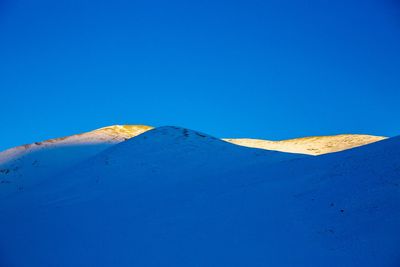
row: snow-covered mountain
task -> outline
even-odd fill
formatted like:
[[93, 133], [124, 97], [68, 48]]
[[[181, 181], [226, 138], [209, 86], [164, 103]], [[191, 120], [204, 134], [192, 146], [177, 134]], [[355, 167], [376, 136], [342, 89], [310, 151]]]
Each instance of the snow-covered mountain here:
[[[8, 195], [19, 191], [38, 183], [50, 176], [55, 175], [65, 169], [69, 168], [82, 161], [114, 145], [152, 129], [154, 127], [143, 125], [113, 125], [88, 132], [80, 134], [38, 142], [9, 149], [0, 153], [0, 181], [3, 185], [3, 189], [0, 192], [0, 197]], [[302, 138], [279, 141], [272, 141], [256, 139], [222, 139], [225, 141], [243, 146], [285, 152], [315, 155], [343, 150], [377, 141], [384, 139], [384, 137], [380, 137], [367, 135], [340, 135], [338, 136], [329, 136]]]
[[46, 177], [56, 174], [62, 170], [72, 166], [96, 154], [105, 149], [142, 133], [153, 128], [149, 126], [139, 125], [116, 125], [98, 129], [90, 132], [38, 142], [9, 149], [0, 153], [0, 185], [3, 185], [0, 191], [0, 197], [23, 190], [25, 188], [41, 182]]
[[264, 140], [260, 139], [241, 138], [229, 139], [224, 139], [224, 140], [238, 145], [263, 149], [280, 151], [282, 152], [297, 153], [313, 155], [318, 155], [341, 151], [386, 139], [386, 137], [378, 136], [354, 134], [340, 134], [342, 135], [324, 136], [316, 136], [308, 137], [277, 141]]
[[[72, 153], [80, 160], [42, 177], [39, 172], [29, 178], [41, 180], [0, 198], [0, 266], [245, 266], [400, 266], [400, 229], [400, 136], [345, 151], [318, 156], [278, 152], [238, 146], [196, 131], [175, 127], [160, 127], [145, 132], [133, 138], [101, 149], [91, 155], [81, 151], [87, 146], [79, 146]], [[0, 184], [0, 191], [11, 185], [13, 182]], [[0, 173], [3, 181], [12, 171]]]
[[142, 133], [153, 128], [154, 127], [143, 125], [112, 125], [114, 126], [105, 127], [88, 132], [59, 138], [51, 139], [45, 141], [19, 146], [0, 152], [0, 165], [11, 161], [16, 160], [25, 156], [31, 154], [46, 150], [46, 152], [56, 149], [68, 148], [75, 146], [94, 146], [99, 145], [107, 147], [126, 140]]

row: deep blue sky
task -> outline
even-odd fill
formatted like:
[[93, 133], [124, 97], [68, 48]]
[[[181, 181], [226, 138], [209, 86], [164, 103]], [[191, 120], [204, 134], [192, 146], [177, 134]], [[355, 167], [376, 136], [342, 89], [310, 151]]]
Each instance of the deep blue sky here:
[[303, 1], [299, 0], [221, 1], [151, 1], [84, 1], [0, 0], [0, 124], [0, 149], [44, 139], [76, 133], [114, 124], [176, 125], [199, 130], [220, 137], [250, 137], [280, 139], [302, 136], [344, 133], [365, 133], [391, 136], [400, 134], [399, 122], [400, 112], [400, 5], [394, 0], [373, 0]]

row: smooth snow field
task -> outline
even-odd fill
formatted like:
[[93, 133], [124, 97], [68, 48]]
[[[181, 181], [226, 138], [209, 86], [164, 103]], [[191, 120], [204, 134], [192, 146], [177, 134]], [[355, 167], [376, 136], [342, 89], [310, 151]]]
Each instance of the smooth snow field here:
[[137, 133], [116, 139], [105, 137], [98, 142], [86, 141], [65, 145], [48, 145], [32, 150], [9, 150], [0, 154], [0, 267], [7, 267], [152, 266], [230, 266], [357, 266], [400, 267], [400, 137], [390, 138], [344, 151], [315, 156], [239, 146], [199, 132], [177, 127], [167, 126], [152, 129], [140, 128]]

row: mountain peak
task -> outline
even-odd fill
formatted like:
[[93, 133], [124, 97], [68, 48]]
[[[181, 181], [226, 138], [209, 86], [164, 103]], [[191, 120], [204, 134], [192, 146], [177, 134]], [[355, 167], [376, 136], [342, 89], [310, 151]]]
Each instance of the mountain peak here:
[[103, 133], [116, 137], [131, 138], [146, 131], [153, 129], [153, 127], [152, 126], [142, 125], [113, 125], [111, 126], [103, 127], [90, 132], [88, 133]]
[[177, 137], [184, 137], [186, 138], [195, 137], [203, 138], [218, 139], [204, 133], [189, 129], [181, 127], [175, 126], [163, 126], [152, 129], [147, 132], [146, 131], [146, 135], [156, 136], [160, 135], [164, 136]]
[[178, 146], [190, 148], [198, 147], [199, 148], [211, 146], [221, 146], [232, 145], [212, 136], [193, 130], [181, 127], [173, 126], [162, 126], [160, 127], [154, 128], [143, 133], [122, 143], [118, 144], [110, 149], [125, 149], [130, 150], [134, 146], [136, 150], [159, 149], [169, 149]]

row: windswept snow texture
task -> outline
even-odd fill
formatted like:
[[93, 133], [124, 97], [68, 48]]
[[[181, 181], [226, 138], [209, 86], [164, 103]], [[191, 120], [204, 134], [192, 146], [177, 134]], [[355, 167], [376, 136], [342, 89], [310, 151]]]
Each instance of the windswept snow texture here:
[[392, 138], [358, 148], [316, 157], [240, 147], [198, 132], [175, 127], [160, 127], [113, 146], [49, 179], [0, 200], [0, 266], [180, 266], [400, 266], [400, 137]]

